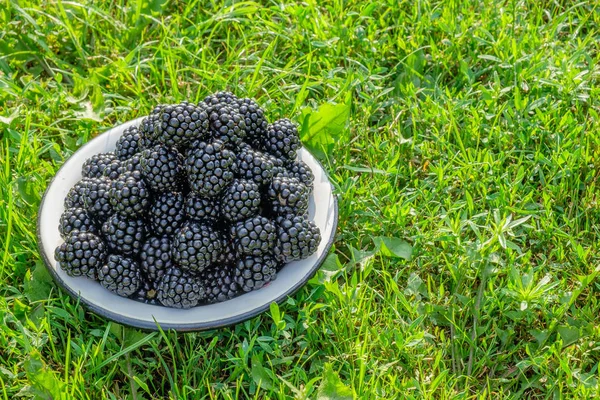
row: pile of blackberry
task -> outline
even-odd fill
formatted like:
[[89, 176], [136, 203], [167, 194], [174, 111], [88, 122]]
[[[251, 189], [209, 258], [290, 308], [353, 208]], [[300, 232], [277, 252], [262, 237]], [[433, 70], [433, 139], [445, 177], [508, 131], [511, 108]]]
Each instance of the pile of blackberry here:
[[238, 98], [229, 92], [219, 92], [209, 96], [197, 104], [187, 102], [156, 106], [140, 125], [127, 128], [112, 152], [94, 155], [83, 164], [81, 180], [72, 187], [65, 200], [65, 210], [60, 220], [59, 231], [65, 242], [55, 249], [55, 257], [61, 268], [71, 276], [84, 276], [98, 281], [102, 286], [118, 295], [151, 304], [183, 308], [224, 301], [271, 284], [284, 264], [308, 257], [315, 252], [321, 240], [319, 229], [308, 217], [308, 206], [314, 178], [310, 168], [295, 156], [301, 145], [296, 125], [286, 118], [269, 124], [264, 112], [254, 100]]

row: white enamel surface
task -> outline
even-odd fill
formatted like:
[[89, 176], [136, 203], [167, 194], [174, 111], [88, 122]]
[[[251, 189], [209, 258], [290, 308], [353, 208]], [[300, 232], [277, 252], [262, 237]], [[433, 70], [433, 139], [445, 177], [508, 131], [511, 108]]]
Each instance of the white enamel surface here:
[[[132, 325], [151, 327], [156, 319], [160, 325], [189, 327], [193, 330], [194, 325], [218, 326], [232, 322], [227, 320], [250, 313], [283, 297], [310, 275], [319, 259], [328, 249], [336, 224], [336, 206], [331, 184], [320, 165], [309, 152], [304, 149], [299, 150], [299, 156], [312, 170], [315, 176], [314, 189], [310, 202], [309, 211], [310, 218], [315, 222], [321, 231], [322, 239], [317, 252], [307, 259], [288, 264], [279, 272], [276, 281], [260, 290], [248, 293], [226, 302], [183, 310], [150, 305], [117, 296], [103, 288], [99, 283], [83, 277], [71, 277], [59, 268], [54, 259], [54, 249], [63, 242], [58, 230], [60, 216], [64, 209], [63, 201], [70, 188], [81, 179], [81, 167], [85, 160], [94, 154], [113, 150], [116, 142], [126, 128], [141, 123], [141, 118], [114, 128], [97, 137], [81, 148], [66, 161], [47, 190], [43, 204], [39, 212], [39, 233], [46, 259], [50, 261], [50, 266], [69, 289], [80, 296], [92, 308], [129, 319], [141, 321]], [[131, 323], [123, 319], [124, 323]]]

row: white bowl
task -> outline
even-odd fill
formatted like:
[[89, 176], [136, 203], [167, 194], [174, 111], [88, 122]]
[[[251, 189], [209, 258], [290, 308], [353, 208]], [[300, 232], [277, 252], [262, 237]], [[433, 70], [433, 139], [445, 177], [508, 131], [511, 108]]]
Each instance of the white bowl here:
[[40, 205], [38, 219], [38, 244], [40, 252], [51, 274], [62, 288], [85, 305], [93, 312], [116, 322], [144, 329], [157, 330], [157, 324], [163, 329], [173, 329], [179, 331], [193, 331], [211, 329], [239, 323], [255, 316], [268, 309], [272, 302], [281, 302], [301, 288], [316, 272], [325, 259], [333, 243], [338, 217], [337, 200], [332, 191], [332, 186], [320, 163], [304, 147], [298, 152], [299, 158], [309, 166], [315, 175], [314, 190], [310, 200], [309, 215], [319, 228], [322, 236], [317, 252], [307, 259], [290, 263], [282, 268], [275, 281], [259, 290], [244, 294], [229, 301], [182, 310], [146, 304], [116, 295], [102, 287], [99, 283], [84, 277], [70, 277], [59, 267], [54, 259], [54, 249], [63, 242], [58, 230], [59, 219], [64, 209], [64, 200], [70, 188], [81, 179], [81, 167], [85, 160], [95, 154], [113, 150], [118, 139], [127, 127], [141, 124], [142, 117], [114, 128], [95, 138], [83, 146], [67, 160], [59, 170], [47, 189]]

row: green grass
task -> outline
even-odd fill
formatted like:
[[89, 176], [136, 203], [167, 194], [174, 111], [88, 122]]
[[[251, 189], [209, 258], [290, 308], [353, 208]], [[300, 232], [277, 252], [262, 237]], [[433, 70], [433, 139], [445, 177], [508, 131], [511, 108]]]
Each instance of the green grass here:
[[[3, 0], [0, 4], [0, 297], [0, 398], [81, 399], [322, 398], [337, 393], [340, 397], [406, 399], [599, 398], [600, 332], [599, 180], [600, 160], [600, 9], [594, 1], [391, 1], [221, 2], [106, 2]], [[334, 252], [323, 271], [277, 309], [231, 328], [194, 334], [144, 333], [111, 323], [93, 315], [49, 281], [36, 246], [36, 213], [44, 188], [65, 159], [86, 141], [118, 123], [146, 114], [156, 102], [194, 101], [223, 88], [258, 99], [272, 120], [288, 115], [299, 122], [302, 110], [329, 102], [352, 105], [348, 125], [324, 159], [340, 199], [340, 219]], [[412, 244], [412, 259], [406, 260], [379, 245], [381, 236]]]

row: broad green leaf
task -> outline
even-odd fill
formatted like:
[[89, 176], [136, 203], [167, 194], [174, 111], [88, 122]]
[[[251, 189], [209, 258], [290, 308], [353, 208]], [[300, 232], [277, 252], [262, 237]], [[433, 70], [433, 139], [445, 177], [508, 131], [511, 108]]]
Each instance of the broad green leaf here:
[[380, 250], [381, 254], [388, 257], [398, 258], [402, 258], [406, 260], [410, 261], [412, 257], [412, 246], [407, 242], [401, 239], [392, 237], [375, 237], [373, 239], [376, 245]]
[[252, 357], [252, 362], [251, 375], [255, 383], [262, 388], [267, 390], [272, 389], [273, 386], [271, 377], [269, 375], [268, 371], [262, 365], [259, 359], [255, 356]]
[[317, 393], [317, 400], [353, 400], [354, 398], [351, 388], [347, 387], [341, 380], [330, 364], [328, 362], [325, 366], [322, 380]]
[[580, 334], [579, 329], [575, 327], [565, 326], [558, 326], [557, 330], [563, 342], [563, 347], [566, 347], [574, 343], [580, 339]]
[[304, 144], [319, 157], [325, 157], [330, 154], [335, 144], [342, 136], [345, 130], [350, 114], [350, 106], [347, 104], [336, 104], [324, 103], [316, 110], [309, 108], [303, 108], [301, 115], [301, 138]]
[[33, 302], [45, 299], [47, 299], [52, 288], [52, 279], [45, 266], [38, 262], [31, 275], [31, 279], [25, 280], [24, 285], [25, 293], [29, 301]]

